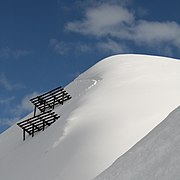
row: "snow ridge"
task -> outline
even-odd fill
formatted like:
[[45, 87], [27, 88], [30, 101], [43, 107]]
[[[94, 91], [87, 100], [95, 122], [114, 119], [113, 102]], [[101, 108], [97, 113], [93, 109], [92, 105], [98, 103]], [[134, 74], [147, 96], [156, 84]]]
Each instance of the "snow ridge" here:
[[2, 179], [11, 180], [17, 180], [21, 179], [32, 180], [37, 180], [41, 179], [46, 180], [53, 180], [57, 179], [66, 180], [91, 180], [106, 169], [119, 157], [125, 153], [162, 121], [174, 109], [180, 104], [180, 61], [173, 59], [153, 56], [137, 55], [118, 55], [104, 59], [83, 73], [64, 89], [73, 97], [62, 106], [55, 107], [54, 111], [61, 116], [59, 120], [48, 128], [43, 132], [37, 134], [34, 138], [28, 137], [26, 141], [22, 143], [21, 130], [15, 125], [13, 126], [4, 133], [0, 135], [0, 174]]

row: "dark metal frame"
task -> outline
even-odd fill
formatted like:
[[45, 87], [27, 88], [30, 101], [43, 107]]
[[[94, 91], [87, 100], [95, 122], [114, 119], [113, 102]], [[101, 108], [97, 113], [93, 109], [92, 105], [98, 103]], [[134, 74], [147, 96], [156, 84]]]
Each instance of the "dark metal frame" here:
[[58, 119], [60, 118], [60, 116], [54, 112], [53, 113], [50, 109], [49, 111], [45, 112], [30, 118], [26, 120], [22, 121], [16, 124], [23, 129], [23, 140], [25, 140], [25, 136], [26, 134], [24, 133], [27, 133], [33, 137], [35, 133], [40, 131], [44, 131], [46, 127], [50, 126], [52, 124]]
[[[29, 100], [34, 104], [34, 113], [33, 117], [30, 118], [25, 120], [18, 123], [17, 124], [19, 127], [23, 129], [23, 139], [24, 141], [26, 137], [26, 133], [27, 133], [33, 137], [35, 133], [40, 131], [44, 131], [46, 127], [50, 126], [52, 124], [58, 119], [60, 118], [60, 116], [54, 112], [52, 111], [55, 107], [55, 106], [59, 104], [63, 105], [64, 102], [72, 98], [61, 86], [50, 91]], [[39, 109], [40, 113], [41, 114], [36, 115], [37, 113], [37, 108]]]
[[41, 112], [45, 112], [45, 111], [50, 109], [54, 109], [55, 106], [59, 104], [63, 105], [64, 102], [70, 99], [71, 99], [71, 97], [62, 87], [58, 87], [58, 88], [52, 90], [48, 92], [31, 99], [29, 100], [35, 105], [34, 112], [34, 117], [36, 114], [37, 107], [40, 111]]

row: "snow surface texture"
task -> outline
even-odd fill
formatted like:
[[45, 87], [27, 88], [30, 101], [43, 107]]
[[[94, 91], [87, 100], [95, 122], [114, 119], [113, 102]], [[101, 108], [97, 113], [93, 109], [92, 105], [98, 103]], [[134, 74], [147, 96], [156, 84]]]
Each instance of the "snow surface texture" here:
[[170, 115], [144, 138], [126, 153], [119, 158], [115, 163], [94, 180], [179, 180], [180, 174], [180, 114], [180, 107], [179, 107], [170, 114]]
[[107, 58], [97, 64], [82, 74], [65, 88], [72, 98], [62, 106], [58, 106], [55, 110], [61, 117], [57, 122], [52, 125], [43, 132], [38, 133], [34, 138], [27, 137], [26, 141], [22, 142], [22, 130], [16, 125], [14, 125], [0, 136], [0, 175], [2, 179], [9, 180], [18, 180], [22, 179], [31, 180], [91, 180], [111, 165], [115, 160], [126, 152], [153, 129], [156, 126], [173, 110], [180, 104], [180, 61], [173, 59], [153, 56], [137, 55], [119, 55]]

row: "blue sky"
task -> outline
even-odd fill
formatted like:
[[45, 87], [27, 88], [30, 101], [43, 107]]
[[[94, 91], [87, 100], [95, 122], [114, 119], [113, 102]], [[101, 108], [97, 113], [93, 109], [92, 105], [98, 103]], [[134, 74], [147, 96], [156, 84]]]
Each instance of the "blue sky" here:
[[179, 0], [166, 1], [162, 0], [154, 0], [150, 1], [138, 0], [101, 0], [97, 1], [91, 0], [33, 0], [29, 1], [19, 0], [8, 0], [0, 2], [0, 97], [0, 133], [25, 115], [32, 111], [32, 107], [28, 100], [38, 94], [61, 85], [65, 86], [81, 73], [105, 57], [116, 54], [132, 53], [158, 55], [171, 57], [180, 59], [180, 15], [179, 10], [180, 4]]

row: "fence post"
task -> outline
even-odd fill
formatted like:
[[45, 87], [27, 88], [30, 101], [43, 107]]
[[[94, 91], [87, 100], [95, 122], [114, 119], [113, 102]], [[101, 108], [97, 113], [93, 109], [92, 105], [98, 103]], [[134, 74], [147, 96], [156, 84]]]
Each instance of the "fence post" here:
[[66, 92], [62, 91], [62, 106], [64, 102], [64, 93]]
[[32, 124], [32, 137], [34, 137], [34, 124]]
[[54, 96], [53, 95], [54, 100], [53, 98], [53, 110], [55, 106], [55, 101], [56, 97]]
[[25, 129], [23, 127], [23, 141], [25, 141]]
[[45, 128], [45, 120], [43, 118], [43, 132]]
[[36, 106], [35, 104], [34, 111], [34, 118], [36, 114]]

